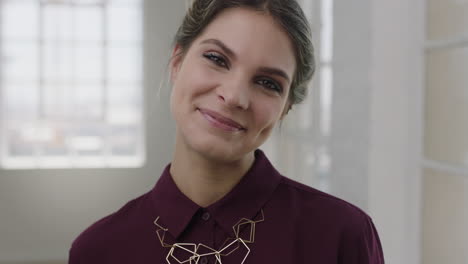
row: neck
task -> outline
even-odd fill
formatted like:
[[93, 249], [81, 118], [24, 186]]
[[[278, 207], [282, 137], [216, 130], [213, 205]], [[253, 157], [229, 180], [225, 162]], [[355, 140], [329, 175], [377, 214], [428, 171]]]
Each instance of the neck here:
[[175, 183], [181, 192], [198, 205], [202, 207], [206, 207], [216, 202], [226, 195], [242, 178], [247, 172], [253, 163], [254, 159], [254, 153], [250, 153], [242, 160], [230, 162], [225, 162], [211, 159], [193, 151], [179, 147], [176, 142], [176, 148], [170, 170], [171, 175]]

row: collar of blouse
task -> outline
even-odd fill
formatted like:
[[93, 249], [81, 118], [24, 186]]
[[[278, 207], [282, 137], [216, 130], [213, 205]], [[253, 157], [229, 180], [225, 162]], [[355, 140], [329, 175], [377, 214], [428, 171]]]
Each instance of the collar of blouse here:
[[[214, 219], [218, 225], [222, 227], [226, 233], [232, 233], [233, 227], [241, 218], [253, 219], [260, 214], [261, 209], [270, 198], [278, 185], [282, 177], [271, 164], [262, 151], [258, 149], [255, 152], [255, 162], [244, 177], [241, 180], [229, 193], [221, 199], [203, 210], [209, 213], [210, 217]], [[157, 213], [160, 216], [159, 223], [166, 228], [176, 240], [186, 228], [196, 213], [202, 208], [189, 199], [178, 189], [169, 172], [170, 165], [168, 165], [163, 172], [160, 178], [150, 194]]]

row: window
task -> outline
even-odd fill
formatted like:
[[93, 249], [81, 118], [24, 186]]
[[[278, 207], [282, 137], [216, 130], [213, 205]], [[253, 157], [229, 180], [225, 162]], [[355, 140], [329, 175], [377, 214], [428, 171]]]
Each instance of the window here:
[[423, 191], [422, 230], [422, 262], [426, 264], [445, 263], [467, 263], [468, 259], [468, 193], [468, 82], [467, 72], [468, 64], [468, 1], [456, 0], [439, 1], [435, 0], [424, 0], [426, 7], [426, 28], [424, 52], [425, 60], [425, 83], [423, 103], [423, 124], [423, 145], [424, 151], [421, 155], [423, 175], [422, 184]]
[[0, 147], [0, 161], [3, 168], [64, 168], [87, 167], [132, 167], [141, 166], [144, 160], [142, 80], [142, 5], [141, 0], [0, 0], [0, 101]]
[[289, 113], [279, 128], [273, 134], [263, 148], [274, 163], [282, 173], [304, 183], [325, 191], [329, 190], [328, 179], [331, 163], [328, 144], [330, 133], [333, 72], [332, 68], [333, 56], [333, 0], [303, 0], [299, 1], [311, 24], [312, 32], [312, 40], [314, 45], [317, 68], [312, 82], [309, 89], [309, 95], [303, 103], [293, 107], [293, 111]]

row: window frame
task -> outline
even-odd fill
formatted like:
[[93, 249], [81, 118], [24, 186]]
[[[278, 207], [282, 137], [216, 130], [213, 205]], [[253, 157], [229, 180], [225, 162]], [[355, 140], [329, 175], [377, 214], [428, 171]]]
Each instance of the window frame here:
[[[108, 147], [103, 146], [97, 155], [81, 158], [73, 153], [69, 146], [64, 146], [67, 155], [54, 155], [48, 158], [41, 154], [41, 151], [33, 150], [30, 155], [24, 155], [18, 159], [12, 158], [8, 151], [8, 137], [7, 131], [9, 128], [6, 111], [1, 110], [0, 121], [0, 164], [2, 169], [14, 170], [19, 169], [57, 169], [80, 168], [135, 168], [143, 166], [146, 160], [145, 131], [144, 89], [143, 70], [143, 18], [138, 23], [141, 31], [140, 38], [131, 43], [128, 49], [139, 53], [139, 58], [135, 60], [141, 65], [138, 71], [139, 77], [126, 85], [129, 87], [133, 86], [139, 89], [135, 93], [138, 103], [134, 105], [138, 107], [135, 126], [134, 139], [134, 154], [121, 157], [116, 154], [110, 155]], [[107, 127], [103, 128], [103, 133], [101, 137], [104, 143], [108, 142], [110, 137], [109, 130], [113, 127], [117, 128], [117, 125], [109, 123], [109, 118], [106, 111], [110, 111], [108, 86], [110, 81], [108, 80], [109, 74], [105, 67], [108, 62], [108, 58], [107, 54], [111, 48], [121, 47], [123, 42], [116, 44], [110, 44], [106, 30], [110, 21], [106, 19], [106, 4], [104, 0], [103, 3], [93, 3], [89, 5], [103, 5], [98, 12], [102, 10], [101, 18], [103, 27], [102, 35], [102, 62], [103, 68], [99, 78], [101, 79], [100, 86], [103, 94], [100, 106], [103, 110], [101, 118]], [[0, 100], [2, 109], [6, 109], [6, 101], [5, 90], [10, 84], [3, 77], [3, 68], [5, 64], [1, 63], [0, 68]], [[38, 49], [38, 56], [42, 56], [44, 42], [40, 34], [34, 46]], [[143, 14], [143, 1], [137, 0], [133, 2], [124, 2], [119, 4], [124, 5], [130, 4], [134, 6]], [[39, 74], [38, 87], [40, 97], [42, 97], [43, 91], [44, 79]], [[3, 20], [3, 14], [4, 6], [10, 0], [2, 0], [0, 3], [0, 20]], [[0, 52], [3, 50], [4, 42], [9, 40], [4, 38], [3, 32], [0, 31]], [[38, 8], [47, 1], [42, 1], [25, 0], [24, 3], [38, 4]], [[72, 2], [63, 1], [65, 3], [57, 3], [72, 6], [69, 8], [89, 8], [78, 6]], [[39, 98], [39, 104], [41, 107], [38, 114], [43, 114], [43, 107], [46, 103], [43, 98]], [[39, 21], [43, 21], [40, 18], [43, 9], [37, 9]], [[40, 117], [34, 123], [41, 125], [42, 118]], [[42, 70], [41, 65], [38, 65], [38, 75]], [[69, 80], [72, 87], [75, 80]], [[87, 125], [91, 124], [88, 119]], [[4, 28], [0, 26], [0, 30]]]

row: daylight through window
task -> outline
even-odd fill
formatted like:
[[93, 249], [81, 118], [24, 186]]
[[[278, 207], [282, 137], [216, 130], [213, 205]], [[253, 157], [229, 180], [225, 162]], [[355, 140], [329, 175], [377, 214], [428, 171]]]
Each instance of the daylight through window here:
[[140, 0], [0, 0], [0, 107], [1, 165], [5, 168], [47, 168], [102, 167], [132, 167], [141, 166], [144, 160], [142, 81], [142, 4]]

